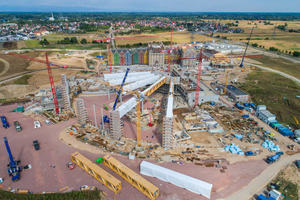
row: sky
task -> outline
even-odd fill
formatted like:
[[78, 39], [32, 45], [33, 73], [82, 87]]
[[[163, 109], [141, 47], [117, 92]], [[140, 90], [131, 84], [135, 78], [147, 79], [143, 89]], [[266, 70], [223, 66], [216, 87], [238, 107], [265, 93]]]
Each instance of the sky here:
[[75, 11], [79, 12], [94, 11], [103, 11], [116, 12], [121, 11], [136, 12], [140, 11], [155, 12], [300, 12], [300, 0], [9, 0], [0, 0], [0, 11], [22, 11], [53, 12], [57, 11], [62, 12], [62, 11], [71, 12]]

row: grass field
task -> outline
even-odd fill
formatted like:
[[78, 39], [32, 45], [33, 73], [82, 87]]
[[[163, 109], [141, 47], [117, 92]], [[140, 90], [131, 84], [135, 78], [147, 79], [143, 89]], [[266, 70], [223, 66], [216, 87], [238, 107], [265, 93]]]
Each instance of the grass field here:
[[15, 80], [14, 80], [13, 84], [17, 84], [26, 85], [28, 84], [28, 79], [33, 75], [25, 75], [21, 77]]
[[60, 193], [40, 194], [16, 194], [9, 192], [1, 190], [0, 191], [0, 199], [3, 200], [105, 200], [102, 193], [98, 190], [94, 191], [84, 191], [80, 192], [78, 191], [74, 191], [67, 193]]
[[[119, 40], [116, 41], [116, 44], [121, 45], [139, 43], [147, 43], [153, 41], [159, 42], [162, 41], [170, 41], [170, 32], [160, 32], [162, 33], [144, 34], [135, 35], [121, 36], [125, 38], [125, 39]], [[174, 32], [173, 35], [173, 42], [178, 43], [176, 44], [190, 43], [194, 41], [212, 41], [213, 39], [209, 37], [203, 35], [197, 34], [192, 34], [188, 32]], [[131, 39], [131, 37], [135, 37], [137, 36], [150, 36], [148, 39], [147, 37], [143, 38]], [[126, 38], [127, 36], [128, 38], [127, 40]]]
[[[253, 32], [252, 39], [250, 43], [256, 43], [259, 45], [264, 46], [265, 49], [269, 49], [271, 47], [275, 47], [281, 50], [286, 51], [300, 51], [300, 33], [285, 32], [278, 29], [274, 29], [275, 26], [281, 25], [288, 24], [287, 29], [296, 29], [296, 30], [300, 29], [300, 21], [270, 21], [271, 25], [266, 25], [261, 21], [256, 21], [238, 20], [238, 28], [244, 29], [245, 31], [244, 33], [236, 34], [223, 33], [221, 34], [216, 33], [215, 35], [225, 36], [228, 39], [236, 41], [241, 41], [246, 42], [246, 40], [249, 36], [252, 27], [254, 26], [255, 28]], [[226, 23], [235, 23], [235, 20], [221, 20], [217, 22]]]
[[293, 118], [295, 115], [300, 121], [300, 100], [296, 98], [296, 95], [300, 95], [300, 86], [297, 85], [292, 81], [275, 73], [263, 71], [259, 69], [258, 70], [251, 72], [247, 77], [244, 83], [239, 87], [249, 93], [254, 103], [258, 104], [262, 104], [266, 105], [268, 110], [277, 115], [277, 120], [282, 123], [291, 125], [296, 128], [297, 126]]
[[259, 58], [251, 58], [260, 62], [261, 62], [263, 66], [267, 67], [284, 72], [297, 78], [300, 79], [300, 64], [296, 64], [292, 62], [282, 58], [276, 58], [267, 56], [263, 56]]

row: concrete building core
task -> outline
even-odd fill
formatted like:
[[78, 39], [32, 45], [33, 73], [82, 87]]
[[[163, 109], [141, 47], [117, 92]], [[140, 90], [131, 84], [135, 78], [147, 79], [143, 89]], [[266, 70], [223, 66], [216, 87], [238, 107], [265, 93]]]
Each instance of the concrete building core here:
[[76, 101], [77, 114], [78, 122], [81, 125], [85, 125], [87, 123], [88, 117], [86, 108], [84, 104], [84, 100], [80, 98], [79, 97]]
[[64, 109], [67, 111], [70, 111], [71, 109], [71, 105], [69, 93], [70, 92], [69, 88], [69, 84], [65, 74], [63, 74], [61, 75], [62, 85], [61, 89], [62, 91], [62, 96], [64, 105]]

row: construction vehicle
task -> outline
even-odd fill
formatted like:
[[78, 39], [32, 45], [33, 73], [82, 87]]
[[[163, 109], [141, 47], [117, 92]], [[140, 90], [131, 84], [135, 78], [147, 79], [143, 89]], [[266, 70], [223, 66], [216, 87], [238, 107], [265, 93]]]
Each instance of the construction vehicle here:
[[235, 106], [237, 108], [240, 110], [244, 110], [244, 108], [240, 103], [236, 103]]
[[4, 137], [4, 141], [9, 158], [10, 162], [9, 163], [7, 166], [8, 167], [7, 169], [9, 176], [11, 176], [12, 181], [16, 181], [20, 179], [20, 177], [21, 167], [19, 165], [20, 161], [15, 161], [12, 155], [9, 144], [8, 145], [8, 141], [6, 137]]
[[33, 143], [34, 148], [36, 151], [40, 150], [40, 145], [38, 141], [39, 140], [34, 140]]
[[19, 122], [18, 121], [14, 121], [14, 125], [17, 132], [23, 131], [22, 130], [22, 128]]
[[293, 118], [297, 125], [299, 124], [299, 122], [296, 116], [293, 116]]
[[5, 128], [9, 128], [10, 126], [8, 122], [7, 121], [7, 120], [5, 116], [2, 116], [0, 117], [2, 122], [2, 126]]
[[106, 123], [110, 123], [110, 120], [108, 116], [106, 115], [104, 115], [103, 118], [103, 122]]
[[123, 86], [127, 77], [128, 73], [130, 69], [128, 67], [125, 73], [125, 75], [122, 82], [118, 92], [117, 95], [116, 99], [113, 106], [113, 110], [115, 110], [116, 106], [122, 91]]
[[149, 115], [150, 121], [146, 124], [150, 127], [152, 127], [154, 125], [151, 121], [151, 114], [149, 109], [148, 113], [149, 111]]
[[280, 160], [278, 159], [282, 156], [280, 155], [283, 155], [283, 152], [277, 152], [275, 155], [267, 157], [266, 162], [269, 164], [271, 164], [277, 161], [278, 160]]

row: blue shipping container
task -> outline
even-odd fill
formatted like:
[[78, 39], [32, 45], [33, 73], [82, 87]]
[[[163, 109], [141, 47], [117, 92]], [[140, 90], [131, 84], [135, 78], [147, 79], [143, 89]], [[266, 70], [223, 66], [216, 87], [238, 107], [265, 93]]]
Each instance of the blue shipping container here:
[[289, 129], [285, 127], [283, 128], [278, 129], [279, 133], [283, 135], [284, 136], [292, 136], [293, 134], [293, 132]]
[[257, 198], [257, 200], [276, 200], [274, 198], [270, 197], [269, 198], [264, 196], [265, 195], [260, 194]]

